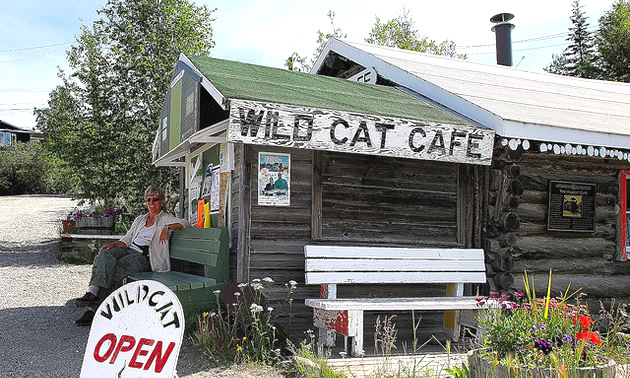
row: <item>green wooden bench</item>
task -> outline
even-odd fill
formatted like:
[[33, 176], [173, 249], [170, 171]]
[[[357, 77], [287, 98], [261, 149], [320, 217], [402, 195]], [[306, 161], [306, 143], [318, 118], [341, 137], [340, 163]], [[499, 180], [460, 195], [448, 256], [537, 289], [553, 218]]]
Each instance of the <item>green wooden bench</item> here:
[[171, 262], [171, 271], [165, 272], [145, 272], [133, 273], [126, 278], [126, 282], [141, 280], [154, 280], [162, 283], [174, 291], [181, 303], [186, 317], [187, 330], [194, 324], [195, 314], [215, 308], [216, 304], [216, 297], [213, 291], [221, 289], [229, 284], [228, 261], [228, 228], [185, 228], [173, 231], [170, 239], [169, 250]]

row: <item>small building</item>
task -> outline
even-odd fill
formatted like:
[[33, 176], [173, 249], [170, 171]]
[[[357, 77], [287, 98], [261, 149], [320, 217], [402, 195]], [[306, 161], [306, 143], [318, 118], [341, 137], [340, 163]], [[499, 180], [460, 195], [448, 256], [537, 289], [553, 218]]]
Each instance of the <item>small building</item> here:
[[[630, 299], [629, 233], [630, 121], [630, 85], [522, 71], [511, 67], [484, 65], [449, 58], [331, 39], [309, 74], [204, 57], [180, 57], [167, 93], [153, 150], [155, 165], [181, 167], [181, 214], [194, 222], [201, 210], [199, 199], [208, 201], [212, 225], [230, 227], [231, 280], [241, 282], [268, 276], [281, 283], [304, 280], [304, 245], [315, 244], [485, 249], [487, 284], [465, 289], [470, 294], [523, 289], [522, 273], [534, 274], [538, 290], [545, 288], [551, 270], [553, 293], [563, 292], [569, 284], [587, 294], [592, 303], [613, 298]], [[317, 296], [318, 288], [301, 286], [296, 295], [294, 333], [311, 327], [312, 312], [302, 305], [304, 298]], [[388, 296], [417, 289], [413, 287], [366, 288], [349, 285], [341, 290], [364, 296]], [[423, 314], [420, 338], [442, 330], [442, 312]], [[412, 330], [410, 317], [401, 314], [397, 319], [401, 332]], [[434, 287], [414, 295], [438, 294], [445, 289]], [[376, 320], [366, 315], [366, 328]], [[283, 299], [281, 290], [272, 299]]]
[[[154, 163], [159, 166], [176, 166], [182, 168], [181, 214], [194, 221], [200, 211], [199, 200], [206, 199], [209, 204], [212, 225], [227, 226], [231, 232], [231, 279], [239, 283], [268, 276], [277, 282], [304, 281], [304, 245], [311, 244], [373, 246], [480, 247], [482, 242], [485, 187], [484, 175], [492, 161], [495, 131], [451, 114], [421, 99], [389, 86], [372, 85], [339, 79], [204, 57], [180, 56], [166, 97], [154, 146]], [[300, 333], [312, 326], [312, 312], [302, 304], [305, 297], [318, 297], [319, 287], [300, 286], [294, 297], [295, 318], [292, 331]], [[348, 286], [349, 291], [362, 291], [364, 295], [392, 295], [401, 290], [418, 290], [412, 287], [371, 288]], [[431, 333], [442, 327], [442, 312], [423, 316], [424, 332]], [[281, 290], [274, 294], [279, 301], [284, 294]], [[442, 286], [427, 290], [444, 291]], [[368, 316], [365, 324], [375, 324]]]
[[549, 272], [553, 272], [552, 288], [555, 294], [565, 290], [568, 285], [585, 293], [595, 302], [600, 299], [617, 298], [626, 302], [630, 297], [630, 263], [628, 259], [630, 209], [628, 187], [630, 164], [630, 84], [583, 79], [518, 70], [512, 67], [487, 65], [378, 46], [331, 39], [314, 66], [312, 73], [392, 86], [477, 126], [493, 130], [496, 134], [492, 164], [479, 171], [483, 194], [481, 244], [486, 252], [487, 274], [498, 292], [524, 288], [521, 277], [525, 271], [537, 276], [536, 288], [544, 289]]
[[27, 142], [33, 139], [40, 139], [44, 136], [42, 133], [35, 130], [25, 130], [17, 127], [4, 121], [0, 120], [0, 147], [7, 146], [14, 144], [18, 142]]

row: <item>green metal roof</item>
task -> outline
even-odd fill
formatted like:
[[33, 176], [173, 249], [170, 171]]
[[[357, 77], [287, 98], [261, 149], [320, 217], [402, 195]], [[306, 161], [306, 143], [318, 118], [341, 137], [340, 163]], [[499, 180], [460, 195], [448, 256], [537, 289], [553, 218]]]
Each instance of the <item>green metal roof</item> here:
[[201, 56], [190, 56], [189, 58], [197, 68], [223, 96], [229, 99], [241, 99], [261, 102], [285, 104], [315, 108], [424, 121], [455, 125], [464, 125], [468, 123], [425, 102], [408, 95], [392, 87], [359, 83], [347, 80], [291, 71], [287, 70]]

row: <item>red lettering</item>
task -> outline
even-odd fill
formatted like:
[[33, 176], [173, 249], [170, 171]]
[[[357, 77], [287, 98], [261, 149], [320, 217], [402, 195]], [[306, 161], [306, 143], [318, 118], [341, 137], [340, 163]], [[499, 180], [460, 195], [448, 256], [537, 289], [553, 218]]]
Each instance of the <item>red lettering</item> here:
[[135, 339], [133, 336], [123, 335], [120, 339], [111, 359], [109, 363], [113, 365], [116, 360], [119, 353], [120, 352], [127, 352], [131, 350], [135, 344]]
[[[95, 347], [94, 354], [94, 358], [97, 362], [101, 363], [107, 360], [113, 350], [117, 340], [116, 336], [112, 333], [108, 333], [101, 338], [98, 342]], [[99, 353], [101, 347], [105, 341], [109, 341], [110, 345], [105, 354], [101, 356]]]
[[140, 356], [146, 356], [148, 353], [147, 349], [146, 351], [141, 348], [145, 345], [149, 345], [149, 346], [153, 345], [154, 341], [153, 339], [141, 338], [139, 341], [133, 356], [128, 366], [133, 368], [137, 368], [139, 369], [143, 367], [143, 364], [136, 361], [137, 357]]
[[154, 350], [153, 351], [144, 367], [144, 370], [148, 370], [155, 359], [156, 363], [155, 372], [160, 373], [167, 361], [173, 349], [174, 349], [175, 343], [171, 342], [168, 347], [164, 354], [165, 355], [161, 355], [162, 349], [162, 341], [158, 341]]

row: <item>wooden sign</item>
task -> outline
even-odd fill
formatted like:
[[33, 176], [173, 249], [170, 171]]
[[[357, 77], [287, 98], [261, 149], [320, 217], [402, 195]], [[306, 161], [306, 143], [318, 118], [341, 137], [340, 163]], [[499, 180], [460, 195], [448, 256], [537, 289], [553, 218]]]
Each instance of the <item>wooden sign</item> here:
[[174, 377], [184, 330], [184, 316], [181, 304], [173, 292], [164, 285], [155, 281], [143, 280], [127, 284], [112, 293], [99, 307], [96, 312], [85, 352], [81, 373], [81, 377], [111, 376], [109, 377]]
[[579, 183], [571, 182], [549, 181], [548, 231], [562, 231], [591, 232], [595, 231], [595, 221], [596, 185], [592, 183]]
[[263, 103], [240, 100], [231, 100], [227, 141], [252, 144], [344, 152], [471, 164], [490, 165], [494, 140], [494, 131], [467, 125], [451, 125], [422, 121], [367, 115], [278, 104]]

